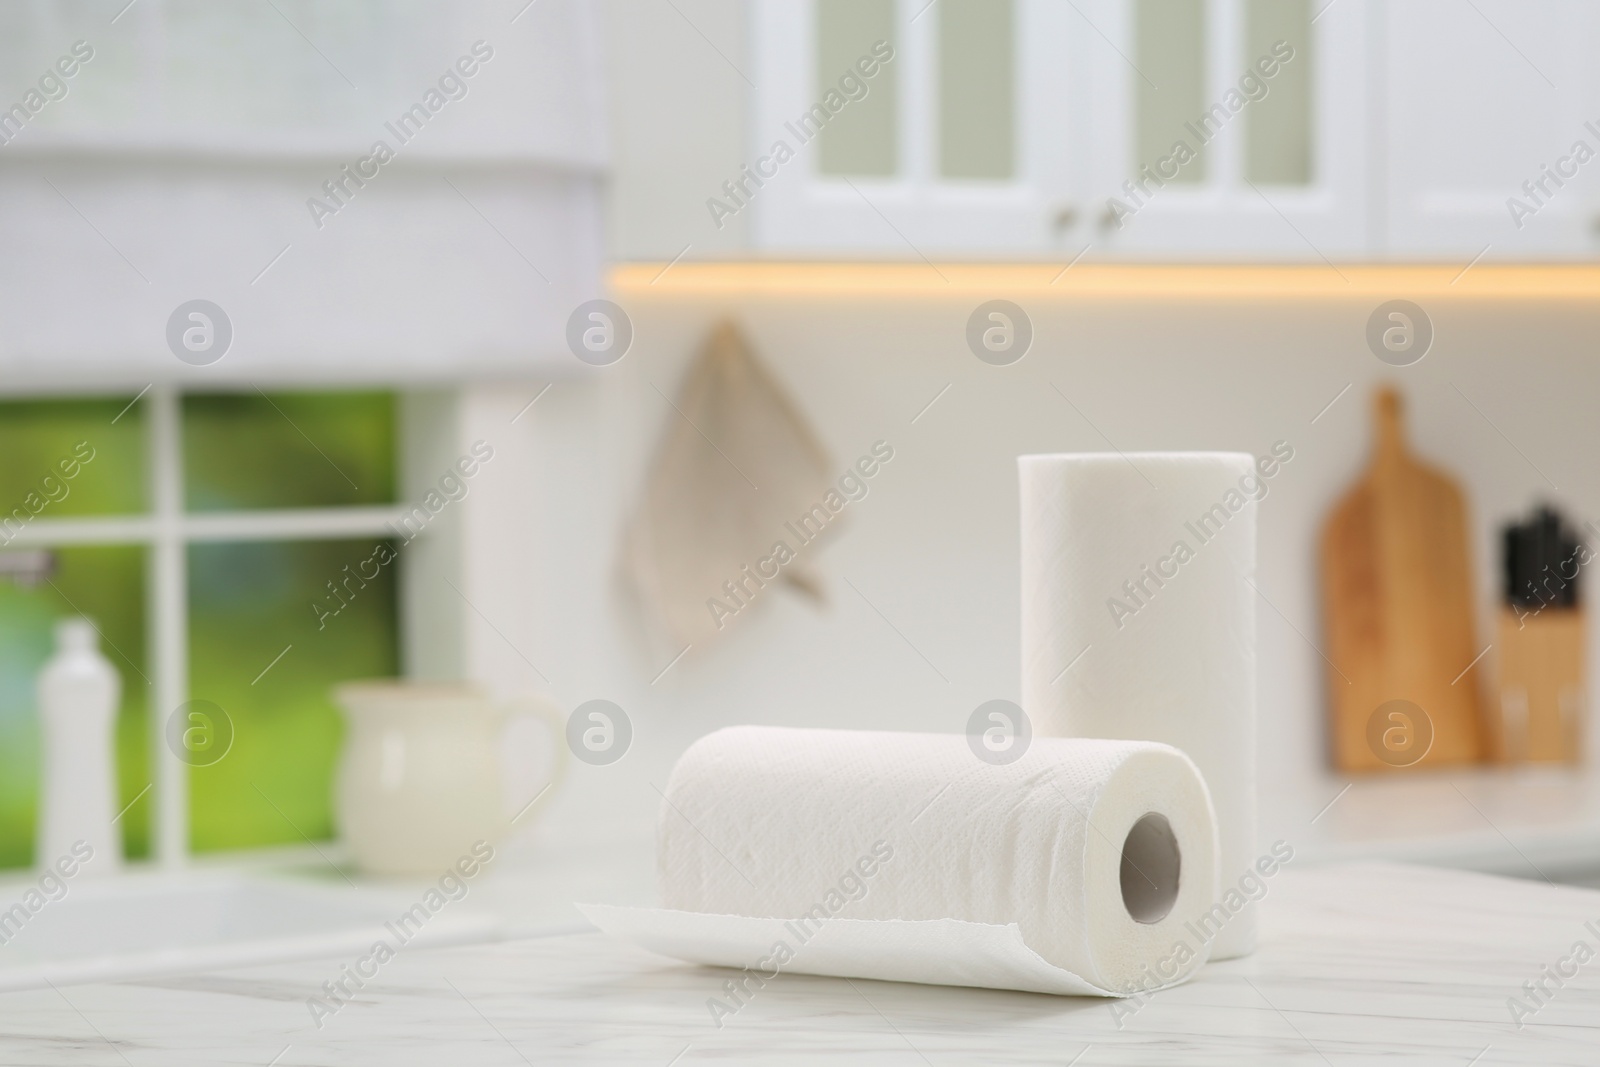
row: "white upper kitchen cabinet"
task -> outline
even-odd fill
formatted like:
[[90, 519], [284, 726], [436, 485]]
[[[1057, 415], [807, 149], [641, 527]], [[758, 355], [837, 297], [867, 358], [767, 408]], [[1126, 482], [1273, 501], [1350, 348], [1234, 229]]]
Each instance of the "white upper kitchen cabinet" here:
[[[787, 0], [751, 0], [754, 96], [750, 178], [726, 189], [729, 213], [751, 206], [755, 249], [764, 254], [898, 258], [973, 256], [1185, 261], [1533, 260], [1587, 257], [1600, 250], [1600, 206], [1592, 192], [1600, 151], [1600, 5], [1588, 0]], [[882, 41], [870, 78], [850, 73]]]
[[1097, 200], [1096, 250], [1113, 258], [1200, 260], [1233, 259], [1308, 260], [1360, 257], [1368, 248], [1365, 123], [1367, 115], [1367, 8], [1358, 1], [1325, 8], [1316, 0], [1101, 0], [1077, 5], [1106, 33], [1097, 53], [1094, 106], [1105, 117], [1092, 162]]
[[732, 211], [754, 204], [756, 244], [763, 250], [907, 256], [1003, 250], [1044, 253], [1061, 248], [1057, 235], [1073, 228], [1089, 193], [1079, 147], [1088, 141], [1093, 89], [1087, 67], [1090, 30], [1059, 0], [938, 0], [753, 0], [752, 19], [756, 75], [748, 170], [756, 175], [722, 197]]
[[1354, 0], [1321, 18], [1307, 0], [754, 0], [752, 25], [756, 88], [749, 179], [725, 190], [728, 211], [754, 206], [756, 244], [764, 252], [818, 254], [840, 251], [895, 256], [974, 253], [1119, 256], [1191, 258], [1362, 254], [1367, 244], [1364, 164], [1366, 5]]
[[1600, 248], [1594, 227], [1596, 172], [1600, 172], [1600, 95], [1596, 91], [1600, 6], [1588, 0], [1409, 0], [1384, 5], [1387, 94], [1384, 181], [1386, 210], [1378, 229], [1391, 258], [1475, 257], [1504, 260], [1589, 257]]

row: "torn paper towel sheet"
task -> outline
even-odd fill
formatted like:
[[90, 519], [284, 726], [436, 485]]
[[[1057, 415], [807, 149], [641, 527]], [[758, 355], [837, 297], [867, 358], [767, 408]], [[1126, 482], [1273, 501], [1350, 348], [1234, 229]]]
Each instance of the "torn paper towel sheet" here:
[[[728, 603], [730, 584], [740, 606], [756, 598], [768, 582], [752, 575], [751, 568], [787, 536], [784, 523], [805, 512], [830, 489], [830, 458], [783, 387], [763, 368], [733, 323], [720, 323], [688, 371], [666, 420], [656, 459], [624, 538], [622, 567], [646, 614], [678, 643], [689, 644], [706, 641], [731, 622], [725, 612], [712, 611], [711, 600]], [[818, 598], [821, 586], [803, 560], [785, 562], [775, 579]]]
[[658, 866], [663, 909], [586, 909], [596, 925], [661, 953], [694, 962], [903, 981], [1068, 993], [1126, 995], [1183, 981], [1209, 954], [1216, 885], [1215, 822], [1205, 784], [1190, 759], [1169, 746], [1146, 742], [1037, 738], [1009, 764], [963, 735], [738, 727], [715, 732], [692, 745], [672, 771], [658, 823]]
[[[1226, 886], [1255, 871], [1256, 848], [1256, 507], [1294, 450], [1286, 448], [1260, 462], [1245, 453], [1158, 453], [1034, 455], [1020, 457], [1022, 702], [1038, 735], [1147, 739], [1174, 745], [1193, 758], [1210, 787], [1219, 827], [1221, 879]], [[1212, 958], [1225, 959], [1250, 953], [1255, 943], [1255, 904], [1233, 890], [1226, 902], [1232, 915], [1216, 941]]]
[[657, 954], [695, 963], [751, 970], [768, 980], [784, 972], [919, 983], [969, 986], [1066, 995], [1106, 995], [1110, 992], [1047, 962], [1027, 946], [1018, 925], [981, 924], [952, 919], [914, 921], [830, 919], [826, 923], [589, 904], [578, 908], [600, 930], [633, 942]]

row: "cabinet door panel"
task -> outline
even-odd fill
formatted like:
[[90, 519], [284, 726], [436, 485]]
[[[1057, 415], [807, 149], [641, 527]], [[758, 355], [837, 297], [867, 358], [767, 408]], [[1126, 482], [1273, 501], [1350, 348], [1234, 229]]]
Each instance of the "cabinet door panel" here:
[[[1094, 184], [1101, 191], [1099, 254], [1110, 258], [1195, 260], [1252, 259], [1310, 261], [1364, 259], [1371, 251], [1367, 190], [1368, 10], [1362, 0], [1349, 0], [1324, 8], [1314, 0], [1274, 0], [1271, 8], [1259, 0], [1206, 0], [1199, 20], [1190, 0], [1101, 0], [1112, 49], [1099, 62], [1095, 104], [1115, 114], [1095, 143]], [[1153, 167], [1146, 158], [1162, 140], [1172, 147]], [[1195, 62], [1203, 67], [1198, 105], [1194, 101]], [[1291, 51], [1273, 55], [1273, 45], [1281, 40]]]
[[[1572, 150], [1579, 141], [1599, 154], [1599, 112], [1594, 111], [1596, 5], [1586, 0], [1410, 0], [1384, 6], [1388, 108], [1384, 141], [1387, 160], [1387, 245], [1392, 258], [1474, 257], [1486, 250], [1485, 259], [1562, 258], [1593, 254], [1597, 247], [1590, 224], [1599, 160], [1580, 166]], [[1546, 168], [1566, 170], [1568, 176], [1549, 177]]]
[[[757, 244], [764, 252], [894, 256], [1047, 254], [1065, 247], [1083, 212], [1072, 212], [1073, 154], [1087, 138], [1083, 125], [1091, 90], [1078, 57], [1082, 33], [1070, 6], [1047, 0], [1010, 0], [1009, 18], [996, 18], [969, 1], [949, 5], [902, 0], [893, 3], [892, 57], [869, 82], [867, 103], [892, 95], [896, 106], [873, 117], [874, 138], [893, 138], [893, 147], [855, 143], [832, 152], [827, 126], [815, 138], [802, 120], [829, 91], [817, 56], [830, 53], [835, 67], [848, 49], [821, 41], [837, 0], [755, 0], [752, 9], [757, 78], [749, 152], [767, 159], [780, 141], [794, 154], [787, 162], [761, 164], [762, 173], [776, 172], [750, 195]], [[846, 4], [842, 19], [866, 20]], [[830, 123], [850, 119], [851, 101]], [[1010, 132], [985, 127], [1010, 122]]]

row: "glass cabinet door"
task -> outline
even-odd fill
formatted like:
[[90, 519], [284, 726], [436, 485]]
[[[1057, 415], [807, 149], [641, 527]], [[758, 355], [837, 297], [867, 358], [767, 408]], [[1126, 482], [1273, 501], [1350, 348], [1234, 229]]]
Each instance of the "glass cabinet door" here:
[[1114, 258], [1321, 260], [1368, 258], [1373, 254], [1367, 195], [1367, 10], [1362, 2], [1331, 5], [1319, 0], [1103, 0], [1091, 5], [1106, 27], [1105, 53], [1097, 58], [1097, 102], [1116, 114], [1094, 160], [1095, 185], [1108, 190], [1098, 220], [1102, 254]]
[[757, 0], [752, 9], [758, 77], [746, 180], [724, 189], [727, 211], [753, 210], [757, 243], [763, 251], [860, 254], [894, 258], [1055, 251], [1070, 247], [1082, 211], [1074, 199], [1073, 151], [1088, 139], [1079, 105], [1090, 95], [1081, 58], [1087, 24], [1075, 25], [1071, 6], [1042, 0]]
[[765, 251], [844, 252], [897, 258], [968, 253], [1054, 258], [1084, 254], [1099, 258], [1349, 258], [1372, 253], [1366, 205], [1367, 5], [1352, 0], [1331, 11], [1308, 0], [995, 0], [757, 0], [754, 23], [758, 76], [751, 180], [731, 190], [725, 211], [755, 208], [757, 244]]

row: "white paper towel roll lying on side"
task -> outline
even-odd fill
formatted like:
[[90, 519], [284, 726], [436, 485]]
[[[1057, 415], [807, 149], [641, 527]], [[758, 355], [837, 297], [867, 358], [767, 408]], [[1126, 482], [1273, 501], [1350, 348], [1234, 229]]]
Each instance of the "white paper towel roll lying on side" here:
[[1248, 955], [1255, 947], [1255, 907], [1233, 888], [1255, 863], [1256, 801], [1255, 742], [1256, 499], [1263, 496], [1285, 456], [1265, 457], [1259, 471], [1254, 457], [1244, 453], [1041, 454], [1020, 457], [1023, 704], [1037, 735], [1144, 739], [1172, 744], [1194, 759], [1211, 790], [1219, 831], [1219, 874], [1229, 915], [1213, 945], [1212, 959]]
[[1170, 746], [1141, 742], [1036, 738], [1019, 758], [1001, 766], [977, 756], [965, 736], [737, 726], [696, 741], [673, 769], [659, 820], [658, 859], [664, 910], [582, 906], [595, 925], [667, 955], [695, 962], [745, 968], [764, 981], [783, 971], [1057, 993], [1120, 995], [1172, 984], [1189, 976], [1206, 958], [1204, 923], [1216, 891], [1215, 822], [1205, 784], [1191, 760]]

